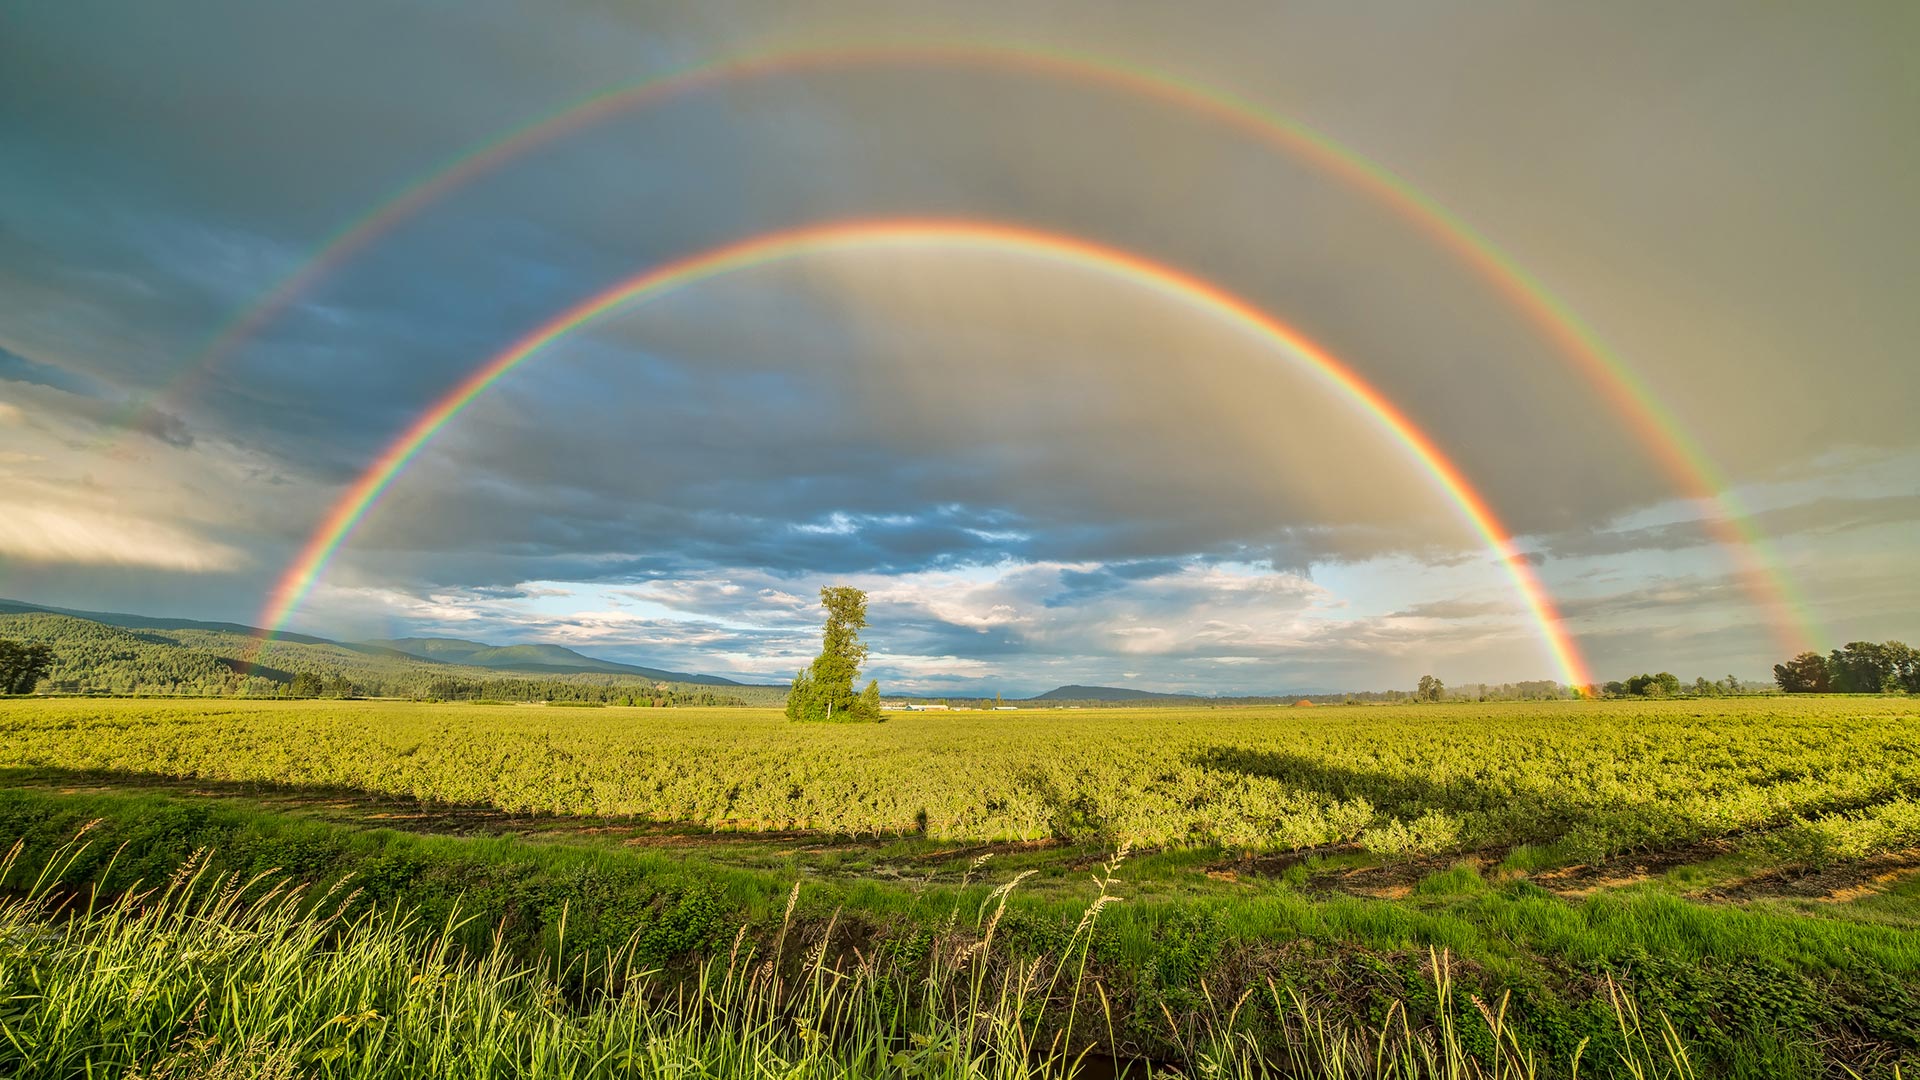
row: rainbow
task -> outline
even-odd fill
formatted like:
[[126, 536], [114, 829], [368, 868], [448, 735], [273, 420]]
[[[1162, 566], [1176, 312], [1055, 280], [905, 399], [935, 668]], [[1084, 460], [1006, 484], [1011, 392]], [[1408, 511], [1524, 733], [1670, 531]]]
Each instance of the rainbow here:
[[1092, 55], [1007, 44], [882, 42], [828, 47], [789, 47], [707, 63], [595, 94], [477, 145], [403, 186], [386, 201], [337, 232], [309, 259], [222, 328], [188, 365], [185, 375], [147, 407], [184, 394], [309, 289], [359, 252], [447, 194], [540, 147], [613, 116], [725, 83], [802, 72], [858, 67], [952, 67], [1023, 71], [1101, 86], [1180, 107], [1306, 160], [1391, 209], [1467, 264], [1542, 330], [1621, 415], [1684, 495], [1708, 509], [1710, 532], [1737, 562], [1754, 600], [1773, 614], [1772, 627], [1787, 652], [1799, 652], [1822, 635], [1727, 482], [1662, 401], [1571, 307], [1469, 223], [1388, 169], [1307, 126], [1233, 94], [1134, 64]]
[[260, 620], [266, 630], [261, 645], [277, 633], [321, 576], [329, 561], [419, 452], [463, 410], [508, 373], [566, 335], [619, 308], [731, 272], [805, 255], [852, 249], [942, 246], [1013, 252], [1103, 273], [1151, 289], [1237, 323], [1304, 361], [1307, 367], [1351, 400], [1413, 454], [1495, 553], [1535, 619], [1561, 676], [1571, 687], [1586, 687], [1592, 682], [1583, 660], [1539, 578], [1484, 499], [1432, 440], [1357, 372], [1293, 328], [1242, 299], [1196, 276], [1144, 257], [1076, 238], [1020, 226], [970, 220], [924, 219], [872, 219], [818, 224], [758, 235], [661, 264], [618, 283], [550, 319], [471, 372], [395, 439], [336, 502], [274, 588]]

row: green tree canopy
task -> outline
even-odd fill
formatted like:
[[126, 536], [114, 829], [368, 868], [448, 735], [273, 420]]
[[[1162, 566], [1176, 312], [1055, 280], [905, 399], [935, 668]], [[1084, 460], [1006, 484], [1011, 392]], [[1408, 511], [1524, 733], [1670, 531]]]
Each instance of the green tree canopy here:
[[1636, 696], [1663, 697], [1676, 696], [1680, 690], [1680, 682], [1677, 676], [1667, 671], [1656, 674], [1641, 674], [1626, 680], [1623, 689], [1624, 694]]
[[1892, 673], [1893, 685], [1909, 694], [1920, 694], [1920, 651], [1898, 641], [1888, 641], [1883, 646]]
[[866, 625], [866, 593], [854, 587], [836, 586], [821, 589], [822, 605], [828, 611], [823, 631], [821, 652], [809, 667], [796, 675], [787, 700], [787, 715], [793, 720], [867, 722], [880, 720], [878, 681], [870, 681], [864, 692], [856, 694], [853, 685], [868, 654], [867, 646], [860, 642], [859, 633]]
[[0, 693], [23, 694], [32, 693], [54, 658], [52, 649], [44, 643], [30, 643], [0, 639]]
[[1830, 682], [1827, 659], [1816, 652], [1808, 651], [1800, 654], [1785, 664], [1775, 664], [1773, 670], [1775, 680], [1782, 691], [1789, 693], [1824, 693], [1830, 689]]
[[1848, 643], [1841, 649], [1831, 650], [1827, 666], [1832, 689], [1844, 693], [1880, 693], [1897, 687], [1895, 656], [1885, 644], [1857, 641]]
[[1789, 693], [1899, 693], [1920, 694], [1920, 652], [1900, 641], [1875, 642], [1855, 641], [1833, 650], [1825, 656], [1813, 651], [1803, 652], [1784, 664], [1776, 664], [1773, 669], [1775, 680], [1782, 690]]
[[1444, 685], [1440, 679], [1431, 675], [1423, 675], [1420, 679], [1416, 692], [1416, 698], [1421, 701], [1428, 702], [1436, 702], [1440, 701], [1445, 691]]

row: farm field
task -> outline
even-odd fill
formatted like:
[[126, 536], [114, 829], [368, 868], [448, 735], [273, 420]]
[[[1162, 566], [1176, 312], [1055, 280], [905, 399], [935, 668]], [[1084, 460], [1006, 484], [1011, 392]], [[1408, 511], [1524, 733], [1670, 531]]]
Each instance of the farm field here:
[[1643, 702], [1565, 702], [1389, 707], [1044, 710], [896, 714], [884, 725], [792, 725], [776, 709], [587, 709], [380, 702], [195, 701], [48, 699], [0, 708], [0, 757], [17, 767], [351, 791], [515, 812], [622, 817], [731, 830], [788, 830], [842, 837], [922, 836], [938, 841], [1062, 841], [1143, 847], [1214, 847], [1257, 855], [1339, 847], [1390, 857], [1501, 849], [1531, 861], [1581, 862], [1791, 826], [1798, 840], [1841, 856], [1861, 856], [1914, 841], [1920, 813], [1920, 710], [1910, 698], [1763, 698]]
[[[0, 703], [0, 825], [29, 841], [10, 886], [92, 822], [87, 849], [55, 876], [119, 891], [163, 878], [203, 849], [217, 871], [351, 882], [382, 909], [409, 908], [426, 927], [469, 912], [462, 948], [484, 955], [493, 930], [521, 961], [645, 940], [650, 964], [677, 971], [736, 940], [805, 940], [823, 956], [918, 956], [942, 933], [974, 934], [1000, 895], [999, 944], [1009, 955], [1060, 955], [1109, 872], [1118, 880], [1082, 955], [1119, 1018], [1113, 1052], [1172, 1060], [1182, 1025], [1203, 1025], [1214, 995], [1283, 986], [1337, 1015], [1379, 1024], [1390, 1002], [1436, 1024], [1436, 959], [1483, 1001], [1511, 993], [1513, 1033], [1553, 1076], [1585, 1038], [1619, 1056], [1608, 979], [1650, 1016], [1670, 1017], [1710, 1076], [1875, 1075], [1920, 1052], [1920, 709], [1911, 698], [1764, 698], [1693, 701], [893, 714], [884, 725], [791, 724], [773, 710], [570, 708], [397, 703], [44, 699]], [[1463, 1031], [1491, 1034], [1463, 1001]], [[1592, 1056], [1579, 1075], [1613, 1075]]]

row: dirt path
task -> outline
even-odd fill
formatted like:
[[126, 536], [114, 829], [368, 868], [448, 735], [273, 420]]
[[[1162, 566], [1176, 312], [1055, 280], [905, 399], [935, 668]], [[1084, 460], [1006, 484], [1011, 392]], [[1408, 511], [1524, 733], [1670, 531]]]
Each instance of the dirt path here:
[[1857, 862], [1814, 869], [1789, 867], [1771, 869], [1748, 878], [1707, 889], [1700, 894], [1701, 898], [1736, 902], [1765, 898], [1795, 899], [1835, 904], [1848, 903], [1889, 891], [1908, 879], [1920, 876], [1920, 848], [1876, 856]]
[[[1592, 864], [1577, 864], [1531, 872], [1498, 869], [1504, 852], [1473, 852], [1346, 866], [1319, 867], [1316, 863], [1365, 855], [1355, 844], [1216, 864], [1205, 869], [1209, 877], [1227, 881], [1280, 876], [1304, 866], [1306, 891], [1398, 901], [1410, 897], [1423, 879], [1464, 864], [1490, 880], [1523, 880], [1568, 899], [1581, 899], [1600, 892], [1657, 882], [1673, 871], [1726, 858], [1739, 850], [1733, 840], [1715, 839], [1661, 851], [1630, 853]], [[1817, 869], [1801, 865], [1771, 866], [1701, 887], [1675, 889], [1692, 900], [1740, 903], [1766, 899], [1792, 899], [1844, 904], [1890, 890], [1920, 874], [1920, 848]]]

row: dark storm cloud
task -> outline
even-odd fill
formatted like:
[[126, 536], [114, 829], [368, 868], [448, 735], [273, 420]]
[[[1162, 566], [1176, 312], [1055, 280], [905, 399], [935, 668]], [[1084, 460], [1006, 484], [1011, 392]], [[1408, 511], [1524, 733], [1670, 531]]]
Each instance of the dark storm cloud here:
[[35, 400], [35, 409], [82, 421], [94, 427], [108, 429], [111, 435], [127, 432], [143, 435], [180, 449], [194, 446], [194, 438], [183, 419], [165, 410], [142, 407], [111, 394], [102, 384], [86, 375], [55, 365], [36, 362], [0, 347], [0, 381], [53, 389], [58, 395], [39, 395]]
[[189, 448], [195, 446], [195, 437], [184, 420], [168, 411], [90, 398], [80, 398], [64, 403], [64, 409], [69, 415], [87, 420], [115, 435], [125, 431], [141, 434], [177, 448]]
[[1692, 611], [1720, 606], [1739, 607], [1747, 594], [1747, 582], [1738, 575], [1657, 580], [1609, 595], [1566, 600], [1560, 604], [1561, 612], [1566, 618], [1593, 621], [1626, 615], [1640, 616], [1655, 612]]
[[[1293, 165], [1254, 158], [1244, 164], [1274, 186], [1219, 194], [1271, 208], [1273, 189], [1288, 192], [1284, 259], [1248, 257], [1221, 243], [1215, 223], [1167, 231], [1137, 213], [1161, 199], [1165, 178], [1141, 167], [1113, 171], [1147, 137], [1216, 148], [1224, 133], [1149, 108], [1146, 115], [1073, 88], [937, 74], [858, 76], [741, 88], [723, 111], [707, 100], [609, 125], [592, 139], [571, 140], [461, 192], [350, 265], [245, 348], [196, 403], [238, 441], [267, 448], [334, 482], [459, 373], [521, 330], [610, 279], [670, 254], [785, 222], [879, 211], [965, 213], [1043, 222], [1167, 256], [1268, 294], [1279, 311], [1313, 314], [1340, 347], [1398, 367], [1406, 397], [1429, 398], [1487, 362], [1478, 352], [1519, 347], [1506, 319], [1456, 317], [1455, 307], [1476, 305], [1418, 249], [1357, 261], [1351, 253], [1398, 230]], [[55, 118], [103, 129], [131, 169], [95, 171], [101, 182], [139, 185], [128, 217], [176, 192], [166, 228], [116, 226], [99, 245], [58, 252], [87, 273], [114, 261], [143, 280], [166, 276], [198, 285], [198, 296], [247, 295], [276, 259], [245, 260], [247, 232], [278, 231], [263, 246], [285, 262], [300, 257], [286, 225], [327, 183], [346, 190], [352, 167], [386, 173], [404, 145], [435, 124], [470, 130], [508, 90], [496, 86], [469, 103], [442, 88], [462, 82], [443, 60], [409, 76], [430, 86], [405, 96], [390, 116], [373, 109], [366, 82], [400, 66], [409, 23], [401, 19], [348, 80], [309, 57], [288, 71], [267, 71], [256, 57], [232, 57], [166, 29], [154, 39], [200, 62], [179, 73], [183, 85], [134, 132], [124, 117], [96, 112], [95, 98], [113, 93], [118, 77], [99, 71], [91, 95], [54, 99]], [[1510, 440], [1544, 443], [1549, 427], [1521, 403], [1546, 368], [1518, 366], [1453, 407], [1463, 427], [1505, 422]], [[216, 97], [220, 87], [263, 79], [271, 87], [235, 104], [228, 129], [252, 154], [154, 135], [187, 120], [185, 103]], [[228, 31], [266, 33], [283, 45], [310, 30], [297, 18], [280, 27], [254, 12]], [[66, 174], [83, 151], [63, 135], [48, 140], [46, 174]], [[295, 124], [305, 141], [292, 144], [266, 116], [301, 117], [330, 100], [338, 113]], [[217, 190], [234, 192], [215, 209], [189, 178], [207, 169]], [[1474, 472], [1499, 478], [1498, 458], [1460, 445]], [[323, 28], [301, 46], [318, 57], [347, 34]], [[1063, 127], [1082, 134], [1036, 156], [1037, 142]], [[484, 17], [456, 28], [453, 41], [487, 39]], [[631, 214], [636, 188], [672, 214]], [[181, 323], [205, 322], [206, 303], [183, 301]], [[1630, 472], [1580, 490], [1631, 490]], [[1397, 297], [1394, 320], [1373, 317], [1390, 292]], [[194, 336], [175, 330], [176, 351], [191, 357]], [[226, 216], [192, 234], [179, 221]], [[1560, 440], [1586, 419], [1554, 419]], [[672, 154], [652, 157], [633, 149], [661, 145]], [[1509, 483], [1543, 473], [1539, 460]], [[45, 77], [67, 87], [74, 73]]]
[[89, 397], [100, 397], [104, 393], [95, 381], [84, 375], [54, 365], [37, 363], [4, 348], [0, 348], [0, 380], [34, 384], [50, 387], [70, 394]]
[[1043, 602], [1048, 607], [1061, 607], [1117, 591], [1132, 582], [1169, 573], [1180, 565], [1169, 560], [1153, 560], [1115, 563], [1090, 571], [1066, 571], [1061, 574], [1062, 589], [1045, 597]]

